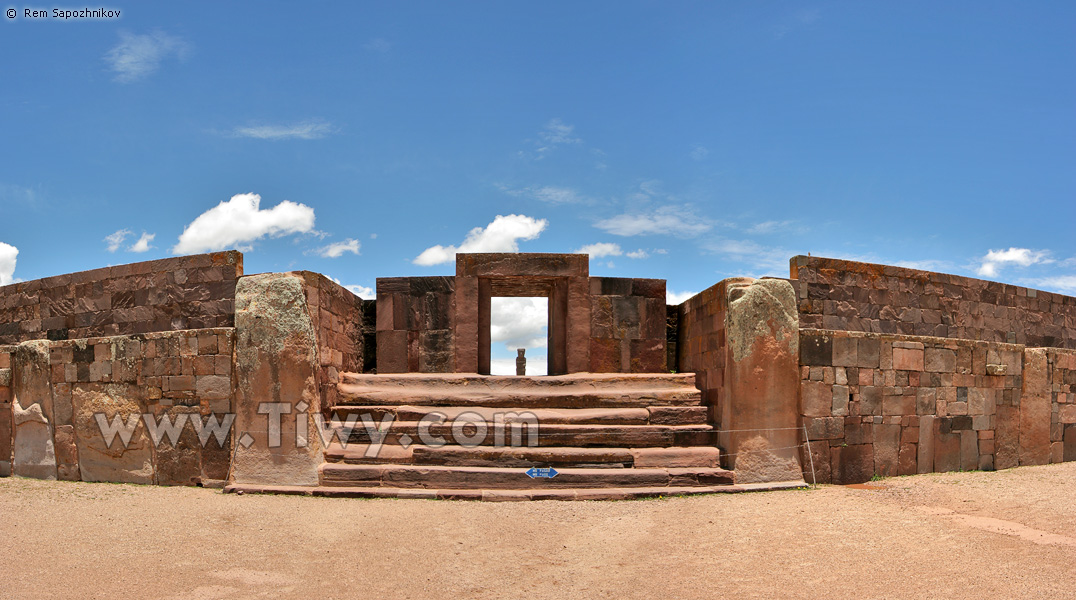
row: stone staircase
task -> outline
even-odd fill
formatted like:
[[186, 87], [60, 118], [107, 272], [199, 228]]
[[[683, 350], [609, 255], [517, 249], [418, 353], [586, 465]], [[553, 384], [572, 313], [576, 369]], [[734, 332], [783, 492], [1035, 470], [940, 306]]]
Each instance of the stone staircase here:
[[349, 443], [333, 442], [326, 450], [317, 495], [511, 500], [538, 499], [606, 499], [737, 491], [732, 472], [719, 468], [719, 449], [692, 374], [579, 374], [545, 377], [508, 377], [461, 374], [411, 374], [389, 375], [344, 374], [338, 386], [339, 401], [332, 414], [340, 424], [351, 418], [352, 428], [337, 425], [337, 436]]

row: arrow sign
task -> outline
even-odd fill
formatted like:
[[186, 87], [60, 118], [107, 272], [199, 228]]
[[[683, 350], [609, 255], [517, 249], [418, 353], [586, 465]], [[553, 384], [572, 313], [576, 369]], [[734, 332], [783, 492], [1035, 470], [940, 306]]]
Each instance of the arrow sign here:
[[558, 473], [554, 468], [540, 468], [532, 467], [525, 472], [531, 478], [554, 478]]

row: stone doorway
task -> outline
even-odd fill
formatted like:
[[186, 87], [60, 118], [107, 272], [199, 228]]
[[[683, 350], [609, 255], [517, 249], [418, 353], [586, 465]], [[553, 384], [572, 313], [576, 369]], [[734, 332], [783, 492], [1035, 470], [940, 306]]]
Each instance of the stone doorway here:
[[550, 339], [548, 297], [495, 297], [491, 297], [490, 344], [490, 375], [516, 375], [517, 349], [526, 349], [526, 376], [541, 376], [549, 373], [549, 355]]

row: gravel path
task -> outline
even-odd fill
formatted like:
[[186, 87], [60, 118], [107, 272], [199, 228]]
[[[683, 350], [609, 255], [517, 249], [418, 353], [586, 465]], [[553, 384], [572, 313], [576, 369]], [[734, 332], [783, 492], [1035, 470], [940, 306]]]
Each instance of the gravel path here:
[[861, 487], [821, 486], [812, 490], [615, 502], [478, 503], [411, 500], [358, 500], [221, 494], [216, 490], [0, 479], [0, 598], [168, 598], [195, 600], [265, 598], [712, 598], [731, 595], [740, 598], [1076, 598], [1076, 462], [991, 473], [950, 473], [888, 479]]

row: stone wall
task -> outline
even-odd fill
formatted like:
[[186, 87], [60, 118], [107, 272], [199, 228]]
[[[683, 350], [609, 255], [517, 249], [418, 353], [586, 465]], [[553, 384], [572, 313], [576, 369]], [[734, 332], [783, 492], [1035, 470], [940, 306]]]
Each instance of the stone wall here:
[[12, 381], [12, 357], [15, 350], [14, 346], [6, 345], [0, 347], [0, 476], [9, 476], [11, 472], [12, 444], [13, 433], [12, 395], [11, 387]]
[[[13, 473], [52, 479], [176, 485], [194, 485], [225, 481], [228, 472], [230, 440], [225, 432], [222, 443], [212, 435], [203, 446], [190, 419], [198, 419], [201, 425], [211, 416], [223, 424], [233, 410], [233, 386], [232, 369], [233, 331], [229, 327], [58, 341], [31, 341], [0, 351], [0, 356], [14, 356], [14, 373], [18, 380], [10, 412], [15, 420]], [[172, 424], [185, 421], [174, 440], [165, 435], [157, 444], [143, 415], [149, 415], [155, 429], [166, 417]], [[109, 445], [101, 429], [99, 413], [105, 422], [130, 430], [130, 443], [122, 443], [122, 432]], [[4, 436], [4, 417], [0, 416], [0, 436]]]
[[1076, 408], [1072, 408], [1076, 352], [1027, 348], [1023, 345], [932, 337], [802, 329], [800, 344], [801, 409], [812, 453], [803, 457], [805, 476], [809, 481], [811, 464], [818, 482], [859, 483], [877, 474], [882, 476], [978, 469], [990, 470], [1066, 460], [1066, 439], [1070, 439], [1070, 453], [1076, 449]]
[[320, 387], [324, 406], [333, 406], [336, 402], [336, 386], [341, 372], [362, 373], [364, 368], [363, 301], [347, 289], [323, 275], [307, 271], [294, 273], [303, 279], [307, 309], [317, 336], [320, 368]]
[[242, 275], [242, 253], [230, 251], [129, 264], [57, 276], [0, 287], [0, 344], [11, 344], [34, 339], [56, 340], [177, 330], [232, 326], [234, 318], [234, 292], [237, 278]]
[[402, 278], [377, 278], [376, 338], [377, 342], [377, 373], [419, 372], [432, 373], [454, 372], [454, 336], [452, 318], [455, 284], [455, 277], [402, 277]]
[[665, 280], [603, 277], [590, 277], [591, 311], [590, 372], [652, 373], [667, 371]]
[[797, 256], [791, 259], [791, 276], [798, 292], [801, 327], [807, 328], [930, 336], [1023, 344], [1030, 347], [1076, 348], [1076, 298], [1000, 283], [898, 267], [814, 257]]
[[678, 362], [680, 372], [696, 374], [696, 385], [701, 391], [704, 403], [710, 407], [712, 424], [720, 428], [721, 407], [727, 394], [725, 387], [727, 288], [728, 284], [746, 280], [739, 277], [722, 281], [692, 297], [679, 306]]

